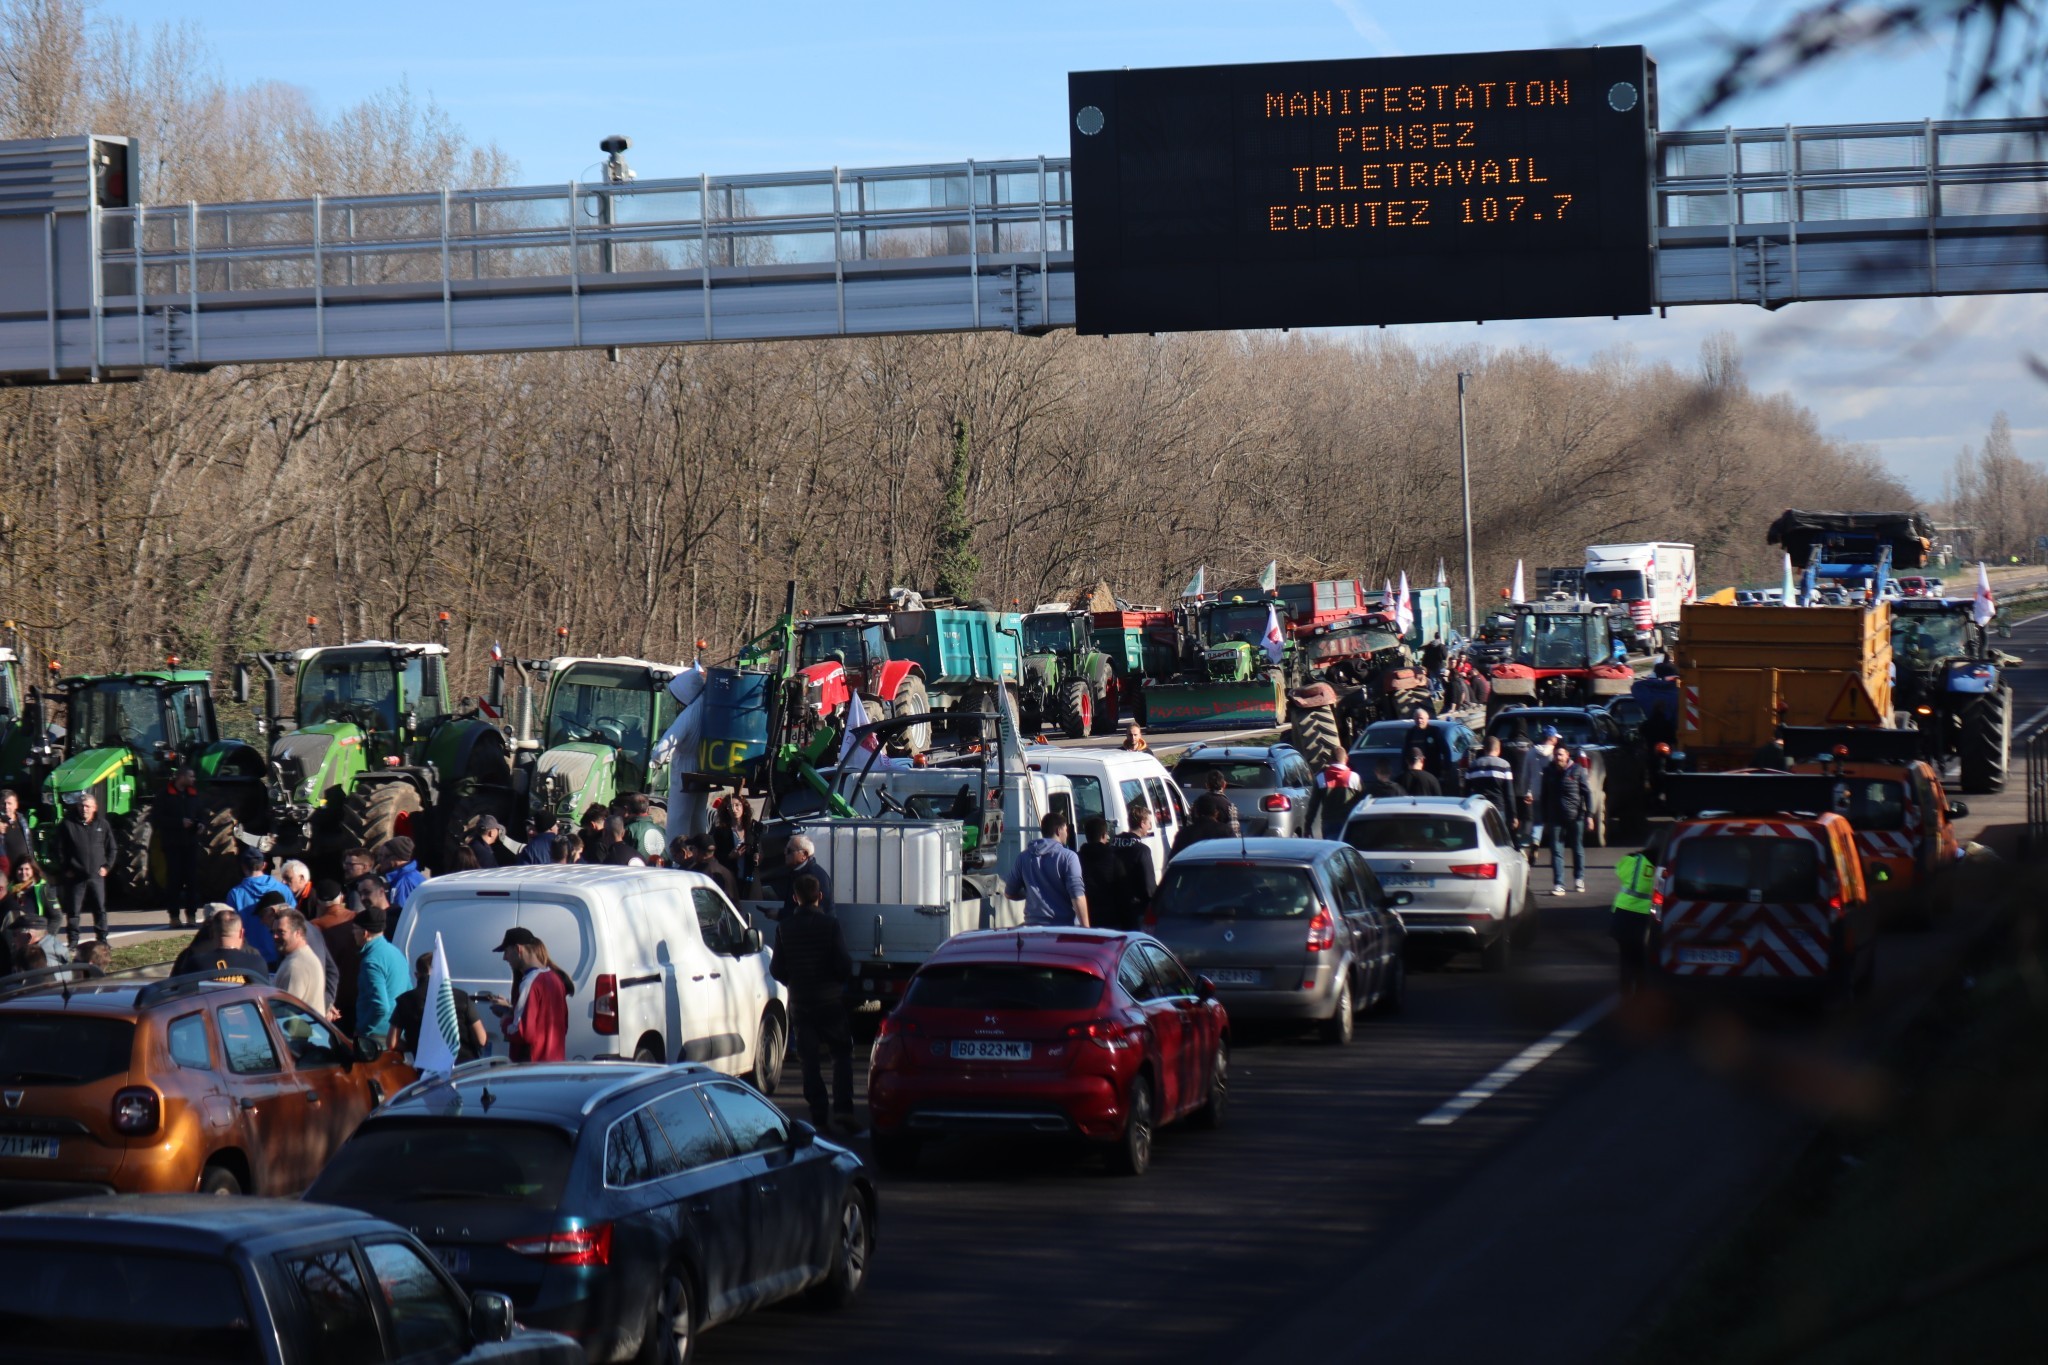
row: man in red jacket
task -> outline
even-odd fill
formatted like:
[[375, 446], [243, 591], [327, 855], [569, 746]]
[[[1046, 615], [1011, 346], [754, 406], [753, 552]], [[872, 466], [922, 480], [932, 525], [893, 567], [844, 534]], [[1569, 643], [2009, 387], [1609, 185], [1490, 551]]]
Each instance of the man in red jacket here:
[[544, 943], [522, 926], [508, 928], [497, 950], [512, 970], [515, 978], [514, 997], [510, 1004], [493, 1002], [512, 1062], [548, 1062], [566, 1059], [567, 998], [573, 991], [573, 982], [551, 962]]

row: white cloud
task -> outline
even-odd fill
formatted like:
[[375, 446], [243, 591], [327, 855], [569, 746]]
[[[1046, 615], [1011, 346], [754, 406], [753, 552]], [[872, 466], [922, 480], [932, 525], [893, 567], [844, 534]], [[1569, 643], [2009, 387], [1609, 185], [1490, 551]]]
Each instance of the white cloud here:
[[1331, 0], [1351, 26], [1371, 46], [1371, 56], [1401, 56], [1401, 51], [1384, 28], [1366, 12], [1360, 0]]

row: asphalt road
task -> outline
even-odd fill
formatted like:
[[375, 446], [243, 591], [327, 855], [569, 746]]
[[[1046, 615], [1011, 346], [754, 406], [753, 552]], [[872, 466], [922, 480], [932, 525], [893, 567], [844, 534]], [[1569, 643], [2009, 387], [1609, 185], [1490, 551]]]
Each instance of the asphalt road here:
[[[1469, 958], [1411, 978], [1406, 1013], [1394, 1020], [1362, 1020], [1356, 1044], [1340, 1049], [1285, 1033], [1240, 1036], [1234, 1058], [1232, 1113], [1221, 1132], [1163, 1132], [1151, 1174], [1139, 1180], [1112, 1178], [1090, 1159], [1025, 1144], [960, 1144], [932, 1149], [913, 1176], [881, 1176], [880, 1242], [868, 1293], [851, 1312], [828, 1317], [789, 1307], [755, 1315], [706, 1337], [705, 1361], [1006, 1360], [1599, 1359], [1672, 1285], [1802, 1130], [1813, 1098], [1782, 1077], [1846, 1074], [1952, 962], [1975, 922], [1962, 913], [1940, 930], [1882, 938], [1878, 992], [1865, 1008], [1819, 1023], [1781, 1018], [1672, 1028], [1662, 1019], [1607, 1015], [1614, 979], [1604, 908], [1618, 850], [1589, 850], [1589, 895], [1539, 899], [1541, 938], [1504, 977], [1481, 974]], [[2035, 665], [2014, 672], [2016, 722], [2048, 720], [2048, 615], [2022, 624], [2005, 647]], [[2025, 812], [2017, 777], [2005, 796], [1972, 798], [1964, 832], [2005, 843]], [[1486, 1095], [1449, 1122], [1422, 1123], [1469, 1089]], [[781, 1099], [802, 1114], [793, 1068]]]

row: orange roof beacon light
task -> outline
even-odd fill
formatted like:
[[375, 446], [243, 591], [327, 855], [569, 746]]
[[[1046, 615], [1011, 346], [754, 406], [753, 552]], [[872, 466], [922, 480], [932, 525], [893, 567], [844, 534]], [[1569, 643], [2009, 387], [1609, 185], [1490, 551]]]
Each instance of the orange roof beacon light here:
[[169, 668], [176, 669], [180, 666], [180, 657], [174, 653], [166, 657], [166, 663]]

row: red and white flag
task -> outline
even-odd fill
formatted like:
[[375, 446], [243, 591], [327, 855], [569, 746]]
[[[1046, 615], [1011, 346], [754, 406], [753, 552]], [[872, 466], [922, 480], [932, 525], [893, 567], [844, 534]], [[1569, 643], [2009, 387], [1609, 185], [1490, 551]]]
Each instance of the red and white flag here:
[[1981, 627], [1988, 625], [1996, 613], [1995, 599], [1988, 578], [1988, 572], [1984, 562], [1980, 560], [1977, 585], [1973, 604], [1972, 615], [1973, 621]]
[[1268, 618], [1261, 644], [1270, 663], [1279, 664], [1282, 660], [1284, 653], [1284, 638], [1274, 605], [1268, 602]]

